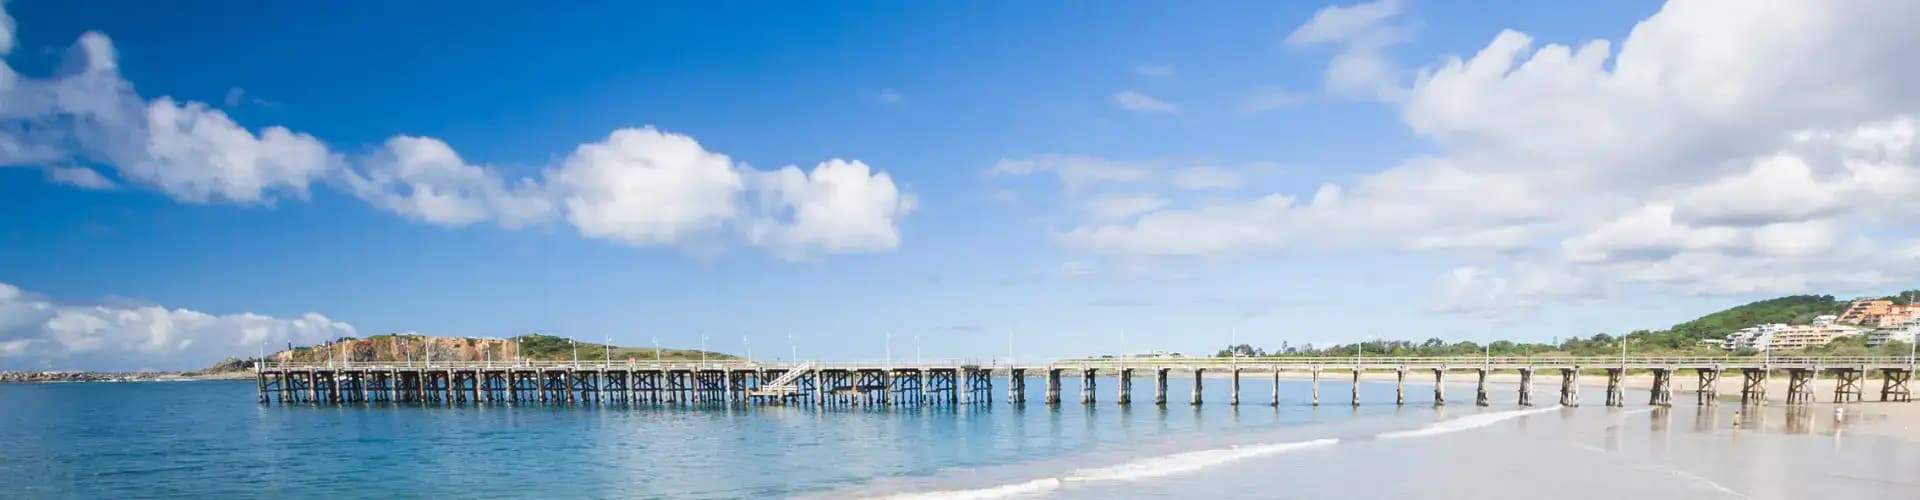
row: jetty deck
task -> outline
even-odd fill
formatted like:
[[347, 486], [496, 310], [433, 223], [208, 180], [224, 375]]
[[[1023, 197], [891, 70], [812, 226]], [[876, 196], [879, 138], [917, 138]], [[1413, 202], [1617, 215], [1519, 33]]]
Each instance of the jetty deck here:
[[[1426, 357], [1274, 358], [1083, 358], [1034, 363], [947, 361], [929, 363], [805, 362], [598, 362], [256, 363], [258, 398], [262, 404], [428, 403], [433, 404], [591, 404], [624, 403], [853, 406], [864, 405], [972, 405], [992, 402], [995, 378], [1004, 378], [1008, 403], [1025, 404], [1029, 378], [1044, 379], [1046, 405], [1062, 404], [1062, 378], [1080, 377], [1080, 404], [1096, 404], [1101, 379], [1114, 378], [1116, 404], [1131, 404], [1134, 380], [1151, 377], [1156, 405], [1168, 404], [1170, 380], [1177, 375], [1192, 377], [1189, 404], [1201, 405], [1208, 373], [1224, 375], [1231, 387], [1229, 404], [1239, 405], [1243, 377], [1269, 376], [1274, 389], [1268, 404], [1279, 405], [1283, 374], [1300, 374], [1312, 380], [1310, 404], [1321, 405], [1320, 386], [1324, 378], [1350, 378], [1350, 403], [1357, 406], [1363, 375], [1371, 371], [1396, 374], [1396, 404], [1405, 404], [1408, 374], [1432, 379], [1433, 404], [1447, 404], [1446, 385], [1464, 376], [1477, 386], [1473, 404], [1489, 406], [1489, 375], [1498, 372], [1518, 373], [1518, 404], [1534, 406], [1535, 375], [1542, 373], [1559, 379], [1557, 401], [1562, 406], [1580, 406], [1582, 375], [1607, 377], [1606, 406], [1627, 405], [1623, 376], [1630, 371], [1645, 371], [1654, 378], [1646, 398], [1649, 405], [1672, 405], [1676, 375], [1691, 373], [1696, 404], [1705, 405], [1718, 400], [1722, 375], [1737, 374], [1740, 400], [1747, 405], [1768, 403], [1767, 381], [1776, 374], [1788, 377], [1787, 404], [1816, 403], [1815, 384], [1823, 377], [1832, 377], [1834, 390], [1827, 402], [1858, 403], [1875, 391], [1879, 402], [1912, 402], [1910, 382], [1917, 363], [1910, 357]], [[1869, 374], [1878, 374], [1878, 390], [1867, 388]]]

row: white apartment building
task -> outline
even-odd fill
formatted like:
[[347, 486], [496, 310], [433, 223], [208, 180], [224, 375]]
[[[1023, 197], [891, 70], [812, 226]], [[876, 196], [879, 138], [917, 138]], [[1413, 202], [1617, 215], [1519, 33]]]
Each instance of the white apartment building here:
[[1789, 326], [1784, 324], [1761, 324], [1742, 329], [1727, 335], [1721, 344], [1721, 349], [1732, 350], [1746, 348], [1762, 349], [1769, 345], [1773, 333]]
[[1911, 319], [1907, 321], [1892, 327], [1876, 329], [1869, 333], [1867, 339], [1867, 346], [1874, 347], [1884, 345], [1890, 341], [1914, 342], [1916, 335], [1920, 335], [1920, 319]]
[[1806, 325], [1764, 324], [1739, 330], [1726, 336], [1721, 345], [1722, 349], [1730, 350], [1746, 348], [1775, 350], [1782, 349], [1795, 349], [1825, 345], [1839, 338], [1862, 334], [1862, 329], [1831, 323]]

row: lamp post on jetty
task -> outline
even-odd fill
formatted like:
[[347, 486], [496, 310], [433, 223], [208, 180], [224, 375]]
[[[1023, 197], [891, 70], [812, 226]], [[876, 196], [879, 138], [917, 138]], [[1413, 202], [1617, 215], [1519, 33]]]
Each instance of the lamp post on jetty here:
[[746, 360], [750, 365], [753, 361], [753, 356], [752, 351], [751, 342], [750, 338], [743, 336], [742, 340], [745, 345], [746, 349]]

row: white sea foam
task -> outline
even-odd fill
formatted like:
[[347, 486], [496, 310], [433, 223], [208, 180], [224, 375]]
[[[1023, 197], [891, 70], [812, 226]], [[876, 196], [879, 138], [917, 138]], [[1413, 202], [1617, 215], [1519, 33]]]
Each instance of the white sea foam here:
[[1434, 423], [1417, 429], [1382, 433], [1376, 438], [1383, 439], [1393, 439], [1432, 436], [1468, 430], [1483, 427], [1511, 419], [1558, 410], [1558, 406], [1527, 410], [1518, 410], [1478, 414]]
[[1186, 452], [1132, 461], [1112, 466], [1076, 470], [1063, 479], [1068, 482], [1093, 482], [1144, 479], [1191, 472], [1229, 463], [1253, 458], [1336, 444], [1340, 440], [1332, 438], [1324, 438], [1307, 441], [1236, 446]]
[[[1076, 469], [1064, 475], [974, 489], [932, 491], [891, 495], [879, 498], [898, 500], [941, 500], [1002, 498], [1037, 495], [1055, 490], [1069, 484], [1111, 482], [1147, 479], [1194, 472], [1235, 462], [1296, 451], [1331, 446], [1340, 442], [1338, 438], [1321, 438], [1304, 441], [1243, 445], [1184, 452], [1139, 459], [1109, 466]], [[1480, 414], [1438, 422], [1416, 429], [1378, 434], [1377, 439], [1389, 439], [1431, 436], [1473, 429], [1520, 417], [1557, 410], [1556, 407]]]
[[891, 500], [967, 500], [1004, 498], [1044, 493], [1059, 488], [1062, 483], [1061, 479], [1049, 477], [1018, 483], [1006, 484], [977, 489], [934, 491], [891, 495], [879, 498]]
[[1309, 441], [1243, 445], [1178, 453], [1135, 460], [1115, 465], [1077, 469], [1059, 477], [1052, 477], [975, 489], [934, 491], [894, 495], [880, 498], [895, 500], [944, 500], [1004, 498], [1039, 494], [1054, 490], [1068, 483], [1094, 483], [1145, 479], [1192, 472], [1243, 460], [1336, 444], [1340, 440], [1332, 438], [1322, 438]]

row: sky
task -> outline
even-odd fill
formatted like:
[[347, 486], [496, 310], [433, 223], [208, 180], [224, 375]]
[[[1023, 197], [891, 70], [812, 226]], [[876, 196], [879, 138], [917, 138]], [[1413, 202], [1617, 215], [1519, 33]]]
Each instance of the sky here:
[[1271, 348], [1377, 339], [1540, 340], [1663, 327], [1732, 305], [1785, 294], [1874, 295], [1915, 286], [1920, 270], [1920, 152], [1920, 67], [1910, 64], [1920, 3], [1857, 0], [1539, 2], [1418, 0], [1081, 4], [1072, 2], [584, 3], [567, 5], [425, 2], [268, 3], [4, 0], [0, 20], [0, 369], [185, 369], [291, 344], [399, 332], [491, 338], [537, 332], [613, 342], [833, 360], [1043, 358], [1154, 350], [1205, 353], [1235, 342]]

